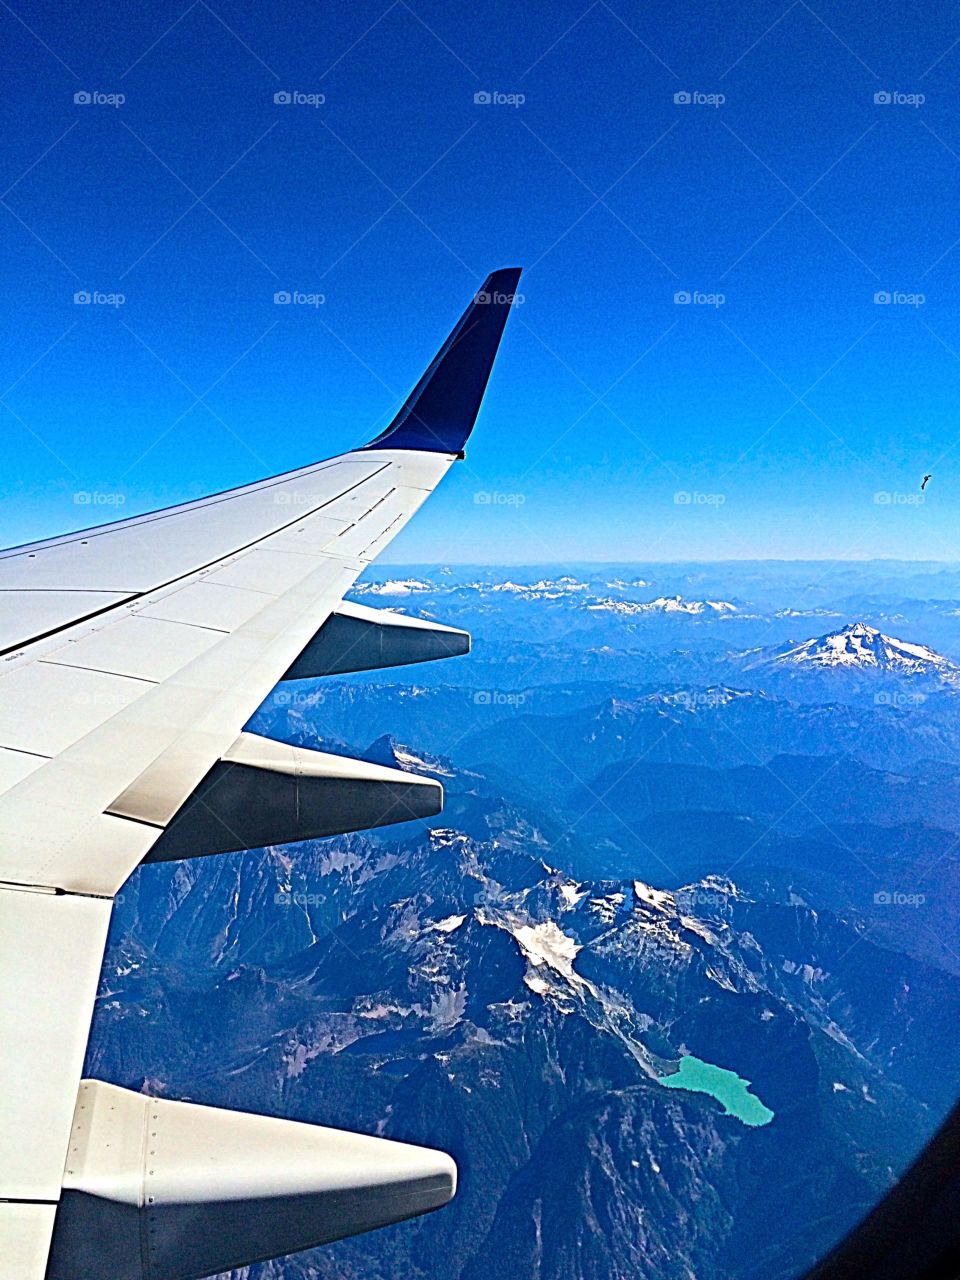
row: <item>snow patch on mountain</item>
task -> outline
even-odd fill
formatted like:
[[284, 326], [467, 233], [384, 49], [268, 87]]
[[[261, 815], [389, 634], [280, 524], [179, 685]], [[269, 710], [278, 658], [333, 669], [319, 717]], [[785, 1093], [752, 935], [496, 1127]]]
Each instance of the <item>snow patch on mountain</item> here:
[[469, 584], [478, 590], [489, 590], [493, 592], [513, 594], [529, 599], [556, 599], [568, 594], [573, 594], [589, 590], [589, 586], [568, 575], [564, 575], [554, 580], [542, 579], [532, 584], [520, 584], [510, 581], [494, 584]]
[[640, 880], [634, 880], [633, 885], [634, 896], [638, 905], [643, 904], [664, 912], [673, 913], [677, 910], [674, 896], [670, 892], [656, 889]]
[[554, 921], [547, 921], [534, 925], [515, 925], [511, 931], [523, 955], [534, 969], [544, 966], [554, 970], [573, 984], [579, 981], [579, 976], [574, 972], [573, 962], [582, 948], [573, 937], [564, 933]]
[[381, 583], [369, 582], [356, 584], [353, 589], [356, 594], [366, 594], [380, 596], [405, 596], [416, 593], [428, 592], [434, 589], [431, 583], [417, 579], [404, 579], [402, 580], [388, 580]]
[[560, 893], [563, 898], [566, 905], [571, 908], [576, 907], [579, 902], [587, 896], [587, 891], [581, 889], [576, 883], [564, 883], [559, 886]]
[[624, 616], [632, 616], [653, 614], [716, 615], [736, 613], [738, 608], [730, 602], [719, 600], [688, 600], [678, 595], [673, 597], [662, 596], [650, 601], [640, 602], [621, 600], [610, 598], [601, 598], [587, 606], [591, 611], [612, 613]]
[[793, 668], [797, 670], [830, 668], [910, 676], [934, 676], [950, 683], [960, 683], [960, 667], [929, 647], [904, 641], [886, 634], [860, 620], [837, 631], [777, 650], [755, 650], [749, 666], [779, 670]]
[[446, 934], [450, 934], [463, 925], [467, 918], [465, 914], [460, 915], [452, 915], [440, 921], [436, 922], [433, 926], [434, 930]]

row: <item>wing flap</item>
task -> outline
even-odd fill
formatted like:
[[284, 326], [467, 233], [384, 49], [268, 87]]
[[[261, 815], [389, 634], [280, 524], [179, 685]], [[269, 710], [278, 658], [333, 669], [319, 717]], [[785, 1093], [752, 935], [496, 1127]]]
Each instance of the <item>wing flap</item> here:
[[456, 1180], [456, 1165], [443, 1153], [403, 1143], [254, 1114], [146, 1097], [99, 1081], [81, 1083], [47, 1280], [188, 1280], [320, 1244], [438, 1208], [453, 1196]]
[[284, 675], [283, 680], [295, 680], [383, 668], [464, 655], [470, 650], [470, 637], [467, 632], [417, 618], [345, 602], [333, 613]]
[[0, 1097], [3, 1101], [3, 1123], [0, 1127], [0, 1199], [56, 1201], [59, 1197], [78, 1080], [82, 1067], [112, 904], [109, 900], [77, 897], [0, 887], [0, 972], [2, 983], [4, 1036], [0, 1042]]
[[11, 1280], [44, 1280], [56, 1213], [56, 1205], [47, 1204], [6, 1202], [0, 1204], [0, 1242], [2, 1246], [4, 1267]]
[[249, 733], [242, 733], [221, 761], [216, 763], [170, 822], [151, 849], [146, 861], [160, 861], [273, 846], [433, 816], [443, 808], [443, 786], [431, 778], [319, 751], [298, 748]]

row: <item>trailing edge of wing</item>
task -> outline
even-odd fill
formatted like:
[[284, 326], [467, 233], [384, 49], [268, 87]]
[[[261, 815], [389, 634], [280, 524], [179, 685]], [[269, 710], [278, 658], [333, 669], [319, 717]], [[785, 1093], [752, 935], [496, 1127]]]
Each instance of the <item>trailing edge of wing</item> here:
[[464, 631], [417, 618], [343, 601], [283, 676], [285, 681], [384, 668], [467, 654], [470, 648], [470, 634]]
[[264, 847], [434, 816], [443, 808], [443, 788], [436, 780], [329, 753], [299, 748], [244, 731], [222, 759], [213, 766], [152, 847], [144, 861], [160, 861]]
[[474, 425], [521, 274], [520, 268], [505, 268], [489, 275], [389, 427], [364, 448], [371, 449], [402, 449], [461, 454]]
[[432, 1149], [284, 1119], [153, 1098], [92, 1079], [80, 1086], [47, 1280], [190, 1280], [331, 1241], [439, 1208], [453, 1196], [457, 1168], [450, 1157]]

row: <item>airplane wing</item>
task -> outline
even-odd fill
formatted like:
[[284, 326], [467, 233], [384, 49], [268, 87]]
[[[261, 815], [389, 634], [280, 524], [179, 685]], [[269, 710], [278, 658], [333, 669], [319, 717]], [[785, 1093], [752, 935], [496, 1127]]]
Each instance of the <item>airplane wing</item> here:
[[490, 275], [389, 427], [368, 445], [327, 461], [158, 512], [0, 553], [0, 1257], [8, 1280], [187, 1280], [355, 1233], [440, 1206], [454, 1194], [456, 1166], [442, 1152], [276, 1119], [152, 1098], [80, 1078], [114, 894], [140, 864], [289, 842], [436, 814], [443, 803], [440, 783], [401, 771], [283, 744], [243, 731], [244, 724], [278, 681], [450, 656], [470, 647], [466, 633], [343, 603], [346, 591], [420, 507], [462, 451], [476, 418], [520, 274], [508, 268]]

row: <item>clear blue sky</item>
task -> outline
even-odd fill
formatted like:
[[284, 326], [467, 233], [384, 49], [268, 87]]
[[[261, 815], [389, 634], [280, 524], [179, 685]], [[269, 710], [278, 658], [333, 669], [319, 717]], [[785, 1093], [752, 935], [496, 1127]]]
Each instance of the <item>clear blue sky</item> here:
[[[302, 464], [365, 440], [386, 422], [489, 269], [524, 264], [523, 302], [512, 318], [467, 461], [394, 545], [394, 560], [546, 561], [849, 555], [960, 559], [960, 204], [960, 15], [954, 6], [853, 3], [634, 4], [613, 0], [455, 5], [434, 0], [310, 4], [191, 0], [143, 5], [12, 0], [2, 5], [3, 135], [0, 544], [21, 541], [92, 522], [76, 492], [122, 496], [125, 515]], [[278, 290], [325, 295], [321, 306], [274, 304]], [[73, 303], [80, 290], [125, 295], [123, 305]], [[723, 306], [673, 301], [679, 291], [725, 295]], [[879, 291], [925, 296], [923, 304], [873, 302]], [[723, 104], [674, 102], [675, 94], [725, 95]], [[526, 101], [475, 103], [476, 92], [523, 95]], [[74, 102], [74, 94], [125, 95], [124, 103]], [[273, 101], [282, 93], [325, 96], [324, 104]], [[925, 102], [874, 102], [875, 93], [925, 96]], [[934, 472], [921, 506], [913, 498], [925, 472]]]

